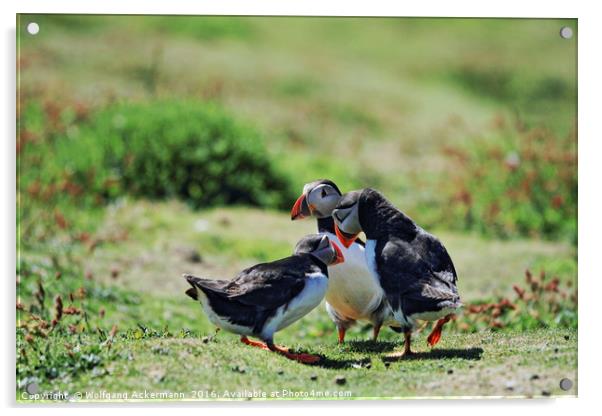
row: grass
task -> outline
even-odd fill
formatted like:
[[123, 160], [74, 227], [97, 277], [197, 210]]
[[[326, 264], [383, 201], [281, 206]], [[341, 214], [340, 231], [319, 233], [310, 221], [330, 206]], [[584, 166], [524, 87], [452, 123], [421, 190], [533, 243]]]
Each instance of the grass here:
[[[395, 352], [401, 349], [399, 337], [386, 341], [374, 342], [352, 337], [345, 345], [337, 346], [333, 329], [324, 339], [298, 338], [299, 330], [308, 320], [304, 320], [278, 336], [278, 341], [290, 347], [322, 355], [322, 362], [314, 366], [302, 365], [271, 353], [243, 345], [232, 335], [220, 333], [216, 336], [174, 335], [157, 334], [138, 338], [131, 333], [115, 336], [109, 352], [104, 345], [98, 355], [108, 357], [93, 371], [89, 371], [76, 378], [59, 377], [41, 385], [44, 389], [74, 392], [89, 392], [88, 401], [107, 400], [106, 394], [127, 392], [131, 401], [133, 392], [172, 392], [173, 398], [190, 400], [207, 399], [245, 399], [248, 394], [266, 394], [266, 398], [289, 399], [333, 399], [337, 393], [351, 399], [396, 397], [481, 396], [529, 397], [576, 395], [577, 387], [565, 392], [559, 388], [560, 379], [568, 378], [576, 382], [576, 330], [569, 330], [466, 334], [445, 333], [442, 342], [433, 351], [426, 348], [424, 333], [415, 338], [416, 356], [410, 359], [395, 358]], [[74, 345], [98, 344], [96, 337], [79, 337]], [[66, 339], [58, 338], [50, 342], [50, 349], [63, 350]], [[191, 314], [198, 307], [190, 303]]]

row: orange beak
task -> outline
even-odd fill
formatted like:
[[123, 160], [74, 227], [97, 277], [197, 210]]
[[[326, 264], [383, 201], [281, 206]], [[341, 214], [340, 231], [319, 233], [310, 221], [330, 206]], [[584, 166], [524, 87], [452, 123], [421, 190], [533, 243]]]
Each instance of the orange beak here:
[[335, 262], [332, 263], [332, 265], [343, 263], [345, 260], [341, 250], [338, 246], [337, 244], [332, 241], [330, 242], [336, 254], [336, 257]]
[[354, 242], [357, 237], [359, 233], [354, 235], [347, 236], [347, 234], [341, 231], [336, 223], [335, 224], [335, 231], [336, 235], [341, 243], [347, 248], [349, 248], [352, 243]]
[[308, 207], [306, 202], [306, 198], [303, 193], [296, 201], [291, 211], [291, 220], [295, 220], [304, 218], [311, 214]]

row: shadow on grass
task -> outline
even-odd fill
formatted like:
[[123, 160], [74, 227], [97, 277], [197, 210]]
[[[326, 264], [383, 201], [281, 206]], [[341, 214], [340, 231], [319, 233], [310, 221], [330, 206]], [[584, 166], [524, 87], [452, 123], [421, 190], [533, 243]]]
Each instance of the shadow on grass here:
[[[483, 353], [483, 348], [478, 348], [456, 349], [436, 349], [426, 352], [415, 352], [408, 356], [401, 355], [401, 352], [380, 356], [381, 360], [386, 363], [411, 360], [427, 360], [448, 359], [457, 358], [467, 360], [480, 360]], [[363, 368], [370, 368], [371, 364], [371, 358], [367, 357], [358, 359], [333, 359], [317, 353], [320, 357], [320, 362], [308, 364], [302, 363], [299, 364], [330, 369]], [[397, 344], [393, 342], [355, 341], [349, 341], [344, 344], [349, 351], [365, 353], [383, 353], [393, 351]]]
[[370, 358], [366, 358], [349, 360], [338, 360], [325, 357], [321, 355], [321, 360], [316, 363], [310, 365], [328, 369], [337, 369], [356, 368], [365, 367], [369, 364], [371, 364]]
[[308, 366], [313, 367], [319, 367], [327, 369], [338, 369], [353, 368], [370, 367], [371, 363], [371, 359], [368, 357], [363, 358], [347, 359], [338, 359], [330, 358], [324, 355], [311, 352], [304, 349], [302, 350], [296, 350], [293, 352], [300, 353], [306, 353], [319, 356], [320, 360], [314, 363], [308, 363], [298, 362], [299, 364]]
[[360, 341], [348, 341], [342, 346], [350, 351], [356, 352], [371, 353], [380, 353], [389, 351], [393, 351], [397, 344], [393, 342], [385, 341], [377, 342], [369, 340], [364, 340]]
[[391, 362], [411, 360], [444, 359], [457, 358], [467, 360], [480, 360], [483, 353], [483, 348], [478, 348], [458, 349], [436, 349], [426, 352], [416, 352], [408, 356], [400, 355], [391, 355], [382, 357], [382, 362]]

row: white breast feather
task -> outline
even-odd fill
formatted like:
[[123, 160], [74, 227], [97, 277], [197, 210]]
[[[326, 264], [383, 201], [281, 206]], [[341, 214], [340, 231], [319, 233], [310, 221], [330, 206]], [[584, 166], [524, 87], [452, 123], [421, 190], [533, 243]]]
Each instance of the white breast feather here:
[[[364, 248], [356, 243], [347, 248], [339, 244], [345, 260], [343, 263], [328, 268], [330, 280], [326, 300], [331, 307], [342, 317], [355, 320], [369, 319], [371, 314], [379, 305], [383, 296], [383, 292], [377, 275], [370, 270]], [[323, 233], [336, 242], [338, 238], [331, 233]]]
[[307, 314], [316, 307], [318, 306], [324, 297], [328, 287], [329, 282], [327, 277], [321, 273], [308, 274], [304, 289], [287, 305], [282, 306], [278, 308], [274, 316], [269, 319], [264, 326], [262, 333], [263, 339], [270, 339], [274, 333], [292, 324]]
[[365, 253], [365, 257], [367, 266], [371, 273], [380, 281], [380, 277], [377, 271], [376, 265], [375, 252], [376, 240], [372, 240], [368, 239], [366, 242]]

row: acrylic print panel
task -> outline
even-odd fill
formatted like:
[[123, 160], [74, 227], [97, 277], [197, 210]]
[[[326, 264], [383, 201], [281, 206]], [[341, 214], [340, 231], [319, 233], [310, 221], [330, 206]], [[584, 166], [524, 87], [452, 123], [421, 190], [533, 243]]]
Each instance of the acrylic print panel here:
[[441, 397], [540, 397], [577, 395], [576, 62], [577, 20], [513, 19], [243, 17], [52, 15], [18, 15], [18, 55], [18, 234], [16, 352], [17, 401], [27, 403], [44, 401], [293, 400]]

